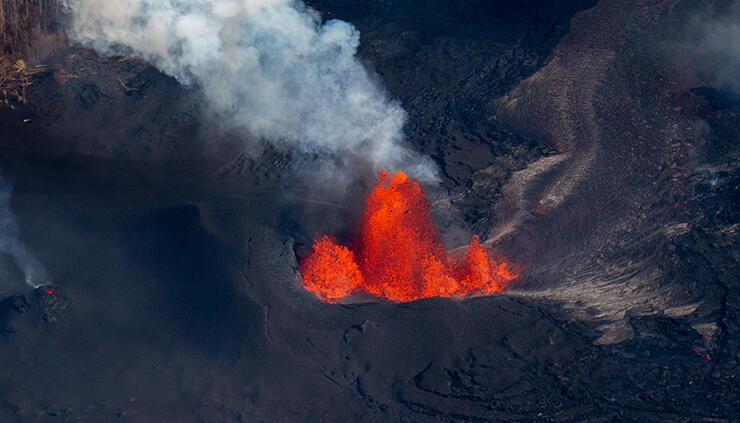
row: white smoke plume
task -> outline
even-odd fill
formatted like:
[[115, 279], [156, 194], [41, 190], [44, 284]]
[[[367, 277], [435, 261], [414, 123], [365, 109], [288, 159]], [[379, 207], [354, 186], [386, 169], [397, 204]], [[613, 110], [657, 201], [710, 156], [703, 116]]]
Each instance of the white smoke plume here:
[[695, 18], [689, 26], [689, 34], [686, 41], [682, 42], [681, 49], [682, 65], [695, 69], [716, 88], [732, 90], [736, 93], [740, 93], [740, 2], [735, 2], [716, 10], [708, 11]]
[[0, 175], [0, 253], [7, 254], [12, 257], [19, 269], [23, 272], [26, 284], [35, 288], [50, 282], [43, 265], [21, 240], [21, 233], [13, 213], [10, 206], [10, 201], [12, 189], [10, 184]]
[[398, 103], [390, 100], [355, 56], [360, 34], [353, 26], [340, 20], [331, 20], [322, 25], [321, 19], [301, 2], [293, 0], [63, 0], [71, 15], [70, 36], [82, 45], [92, 47], [102, 55], [135, 55], [144, 58], [185, 85], [194, 84], [200, 87], [210, 106], [236, 128], [245, 130], [254, 137], [306, 152], [328, 153], [343, 157], [357, 157], [367, 160], [377, 168], [399, 168], [425, 180], [435, 179], [431, 162], [401, 146], [406, 115]]

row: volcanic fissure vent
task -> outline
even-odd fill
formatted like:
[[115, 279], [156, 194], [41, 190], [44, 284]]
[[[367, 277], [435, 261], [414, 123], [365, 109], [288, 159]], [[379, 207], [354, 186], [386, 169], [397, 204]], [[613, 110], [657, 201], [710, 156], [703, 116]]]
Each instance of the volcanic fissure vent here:
[[349, 247], [341, 245], [334, 239], [325, 235], [315, 238], [310, 254], [298, 266], [303, 277], [303, 287], [328, 303], [335, 303], [340, 299], [357, 293], [367, 293], [402, 302], [432, 297], [487, 295], [503, 289], [506, 283], [518, 277], [506, 263], [495, 259], [490, 249], [481, 245], [476, 235], [462, 257], [457, 258], [445, 251], [441, 241], [440, 229], [433, 222], [430, 212], [431, 206], [420, 183], [400, 171], [392, 175], [382, 170], [373, 190], [368, 195], [358, 234]]

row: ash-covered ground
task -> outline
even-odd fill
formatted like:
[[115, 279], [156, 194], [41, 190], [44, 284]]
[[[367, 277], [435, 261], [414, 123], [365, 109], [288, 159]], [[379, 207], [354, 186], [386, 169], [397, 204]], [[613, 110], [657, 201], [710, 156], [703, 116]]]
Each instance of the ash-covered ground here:
[[521, 269], [521, 277], [500, 295], [463, 301], [441, 298], [398, 304], [371, 301], [329, 306], [301, 288], [297, 264], [318, 232], [350, 238], [374, 174], [363, 168], [346, 191], [310, 177], [322, 157], [255, 143], [211, 113], [198, 86], [186, 87], [138, 58], [102, 57], [71, 44], [46, 57], [26, 95], [29, 104], [0, 105], [0, 168], [12, 191], [10, 202], [24, 245], [43, 263], [51, 285], [30, 289], [11, 253], [0, 256], [0, 421], [413, 422], [605, 421], [731, 422], [740, 420], [739, 292], [740, 104], [737, 47], [720, 36], [738, 26], [733, 1], [695, 2], [686, 0], [514, 1], [353, 2], [333, 0], [309, 3], [322, 20], [340, 19], [353, 23], [361, 33], [358, 56], [407, 112], [406, 139], [413, 150], [430, 155], [440, 170], [440, 184], [427, 186], [448, 248], [459, 247], [475, 233]]

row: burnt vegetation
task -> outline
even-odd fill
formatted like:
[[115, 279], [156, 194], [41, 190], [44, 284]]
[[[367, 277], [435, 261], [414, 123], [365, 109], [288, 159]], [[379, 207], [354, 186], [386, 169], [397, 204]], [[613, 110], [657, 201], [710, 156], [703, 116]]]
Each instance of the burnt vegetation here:
[[23, 58], [29, 62], [36, 63], [55, 50], [63, 41], [63, 37], [59, 29], [58, 18], [61, 9], [58, 0], [0, 0], [0, 53], [5, 58]]
[[27, 104], [27, 89], [34, 83], [34, 76], [40, 72], [44, 67], [40, 65], [29, 65], [26, 61], [19, 59], [14, 62], [4, 57], [0, 59], [0, 104], [14, 109], [14, 103]]
[[57, 0], [0, 0], [0, 105], [13, 108], [15, 104], [27, 104], [27, 89], [34, 83], [35, 77], [43, 68], [39, 63], [64, 44], [64, 38], [58, 26], [60, 6]]

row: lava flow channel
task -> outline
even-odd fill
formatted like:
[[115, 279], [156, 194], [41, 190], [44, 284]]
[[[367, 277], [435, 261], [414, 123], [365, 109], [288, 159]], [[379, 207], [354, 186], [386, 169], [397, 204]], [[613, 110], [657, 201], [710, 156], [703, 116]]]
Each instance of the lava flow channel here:
[[518, 277], [505, 262], [499, 262], [493, 258], [490, 249], [480, 245], [478, 237], [474, 237], [463, 257], [456, 259], [446, 252], [442, 246], [439, 228], [433, 223], [426, 194], [419, 182], [398, 171], [394, 176], [382, 170], [374, 188], [368, 196], [359, 231], [359, 235], [350, 248], [339, 244], [335, 239], [325, 235], [314, 239], [312, 251], [299, 265], [303, 280], [303, 287], [328, 303], [336, 303], [339, 299], [358, 293], [369, 293], [395, 301], [413, 301], [421, 298], [478, 295], [486, 295], [501, 290], [507, 282]]

